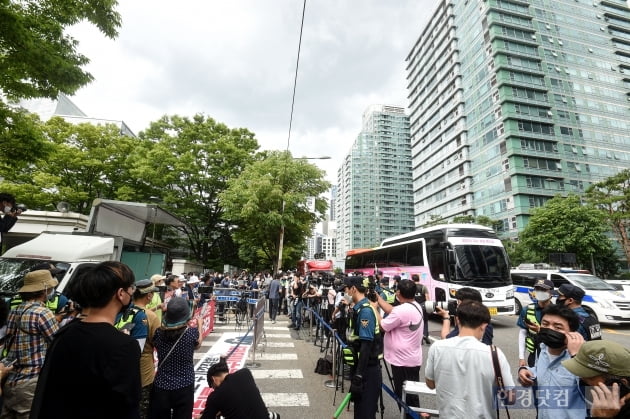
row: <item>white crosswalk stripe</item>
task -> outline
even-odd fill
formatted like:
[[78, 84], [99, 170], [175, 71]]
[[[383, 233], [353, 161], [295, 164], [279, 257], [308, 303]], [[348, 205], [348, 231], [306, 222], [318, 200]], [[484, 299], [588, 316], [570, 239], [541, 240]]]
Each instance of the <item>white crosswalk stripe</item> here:
[[306, 407], [310, 405], [307, 393], [261, 393], [263, 399], [268, 408], [277, 407], [296, 407], [300, 406], [302, 407]]
[[291, 348], [295, 347], [294, 343], [292, 342], [268, 342], [263, 345], [265, 345], [270, 348]]
[[287, 360], [296, 360], [298, 359], [297, 354], [293, 353], [262, 353], [256, 355], [256, 359], [262, 361]]
[[302, 370], [298, 369], [281, 369], [279, 370], [252, 370], [252, 374], [255, 379], [276, 379], [299, 378], [303, 378]]
[[266, 337], [269, 338], [277, 338], [290, 339], [291, 337], [290, 333], [277, 333], [279, 334], [271, 333], [266, 333]]

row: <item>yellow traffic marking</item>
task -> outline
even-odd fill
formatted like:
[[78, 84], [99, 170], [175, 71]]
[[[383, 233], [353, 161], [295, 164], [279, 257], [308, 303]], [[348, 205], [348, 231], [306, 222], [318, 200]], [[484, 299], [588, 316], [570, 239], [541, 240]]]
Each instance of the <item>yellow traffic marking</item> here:
[[624, 331], [622, 332], [614, 329], [605, 328], [605, 329], [601, 330], [607, 333], [616, 334], [621, 335], [630, 336], [630, 331]]

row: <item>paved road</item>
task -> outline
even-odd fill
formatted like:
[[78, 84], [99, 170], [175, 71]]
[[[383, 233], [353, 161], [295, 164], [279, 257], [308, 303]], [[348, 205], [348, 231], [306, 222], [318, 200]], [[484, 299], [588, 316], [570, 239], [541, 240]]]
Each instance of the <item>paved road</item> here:
[[[264, 399], [270, 410], [280, 413], [282, 418], [330, 418], [346, 394], [326, 386], [331, 377], [314, 373], [317, 361], [322, 355], [320, 347], [313, 344], [313, 335], [309, 336], [308, 330], [294, 331], [287, 328], [288, 320], [285, 316], [279, 316], [276, 324], [265, 321], [266, 340], [258, 349], [253, 359], [255, 365], [251, 365], [252, 353], [248, 338], [231, 359], [235, 368], [246, 366], [251, 368]], [[248, 328], [235, 329], [233, 324], [226, 325], [219, 322], [195, 355], [198, 373], [198, 385], [196, 397], [201, 409], [206, 392], [205, 368], [220, 354], [225, 353], [236, 344]], [[501, 316], [493, 319], [495, 331], [495, 344], [503, 350], [513, 368], [514, 376], [518, 362], [516, 343], [518, 333], [515, 316]], [[630, 348], [630, 326], [604, 327], [604, 338], [614, 340]], [[400, 418], [397, 407], [391, 398], [385, 395], [384, 400], [385, 408], [384, 419]], [[515, 419], [527, 419], [535, 417], [534, 410], [510, 410], [511, 417]], [[429, 329], [432, 337], [438, 338], [441, 322], [431, 319]], [[340, 418], [352, 418], [352, 410], [343, 412]], [[431, 398], [424, 400], [424, 405], [429, 406], [434, 405]], [[384, 370], [384, 383], [392, 387]], [[425, 357], [429, 347], [425, 345], [424, 350]], [[344, 387], [348, 388], [347, 380]]]

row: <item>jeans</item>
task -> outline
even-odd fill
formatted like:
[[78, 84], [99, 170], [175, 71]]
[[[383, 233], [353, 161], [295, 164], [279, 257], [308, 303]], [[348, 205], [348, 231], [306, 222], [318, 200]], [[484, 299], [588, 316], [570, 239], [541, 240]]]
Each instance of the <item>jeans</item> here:
[[302, 300], [298, 299], [294, 306], [292, 318], [292, 322], [295, 326], [296, 328], [300, 328], [302, 325], [302, 311], [304, 304]]

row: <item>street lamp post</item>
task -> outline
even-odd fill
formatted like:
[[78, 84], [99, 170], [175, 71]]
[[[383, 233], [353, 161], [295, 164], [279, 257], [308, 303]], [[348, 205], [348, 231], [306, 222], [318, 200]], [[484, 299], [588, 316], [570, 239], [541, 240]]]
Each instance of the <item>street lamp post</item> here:
[[[277, 271], [278, 273], [281, 272], [282, 264], [283, 246], [285, 230], [284, 217], [286, 203], [283, 197], [282, 203], [281, 216], [281, 226], [280, 230], [278, 250]], [[329, 156], [323, 156], [319, 157], [306, 157], [292, 158], [298, 160], [326, 160], [332, 158]]]

